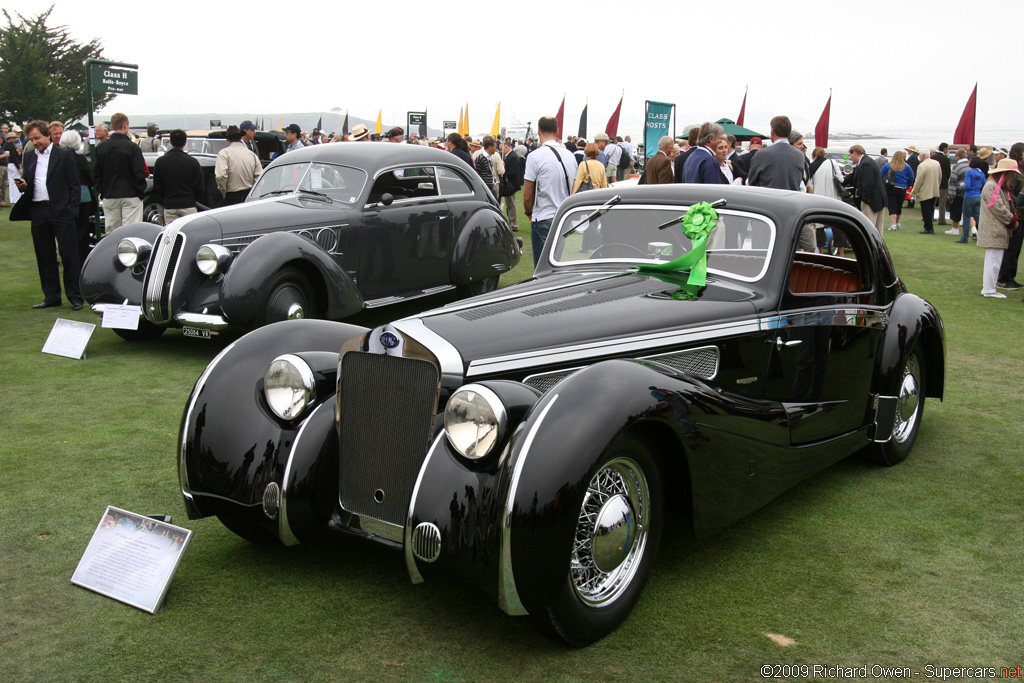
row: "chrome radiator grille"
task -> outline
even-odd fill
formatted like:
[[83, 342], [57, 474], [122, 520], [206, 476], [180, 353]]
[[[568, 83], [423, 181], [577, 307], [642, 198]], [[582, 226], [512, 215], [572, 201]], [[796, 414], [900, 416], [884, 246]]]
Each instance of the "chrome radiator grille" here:
[[168, 229], [159, 235], [152, 253], [144, 282], [144, 292], [143, 311], [147, 319], [155, 323], [164, 323], [170, 321], [171, 311], [171, 295], [174, 277], [181, 251], [184, 245], [184, 236], [179, 232]]
[[360, 352], [348, 352], [342, 358], [340, 388], [340, 503], [346, 511], [397, 525], [404, 525], [413, 487], [429, 445], [431, 424], [437, 399], [439, 377], [437, 367], [428, 361]]

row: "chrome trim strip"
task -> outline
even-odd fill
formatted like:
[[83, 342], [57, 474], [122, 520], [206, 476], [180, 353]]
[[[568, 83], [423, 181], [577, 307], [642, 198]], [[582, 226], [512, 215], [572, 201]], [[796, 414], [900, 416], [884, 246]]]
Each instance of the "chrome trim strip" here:
[[215, 367], [237, 342], [232, 342], [221, 351], [206, 367], [197, 381], [189, 402], [186, 407], [183, 423], [185, 427], [180, 435], [179, 450], [179, 481], [183, 496], [190, 501], [192, 501], [191, 491], [187, 476], [187, 468], [185, 460], [185, 446], [188, 428], [192, 421], [191, 417], [197, 400], [209, 376]]
[[414, 485], [411, 496], [403, 538], [405, 560], [410, 579], [413, 584], [423, 583], [424, 579], [418, 570], [412, 548], [413, 515], [421, 483], [424, 475], [434, 454], [440, 449], [441, 440], [446, 437], [442, 429], [428, 451]]
[[429, 328], [418, 318], [408, 318], [393, 322], [390, 326], [428, 348], [435, 356], [440, 365], [440, 378], [441, 386], [457, 386], [463, 384], [463, 360], [461, 355], [454, 345]]
[[210, 315], [184, 312], [174, 315], [174, 322], [181, 325], [213, 330], [220, 330], [230, 326], [226, 319], [219, 315]]
[[871, 309], [854, 306], [849, 307], [826, 307], [805, 309], [798, 312], [786, 313], [760, 319], [761, 329], [777, 329], [791, 327], [800, 327], [825, 325], [851, 327], [864, 327], [884, 330], [888, 323], [887, 311], [883, 309]]
[[761, 331], [758, 319], [683, 330], [674, 330], [612, 341], [594, 342], [534, 352], [522, 353], [472, 361], [466, 373], [467, 378], [482, 374], [512, 370], [544, 364], [576, 361], [587, 358], [631, 353], [653, 346], [660, 346], [713, 339], [726, 335], [735, 335]]
[[510, 291], [516, 288], [511, 288], [499, 290], [495, 293], [508, 292], [505, 296], [488, 297], [485, 302], [461, 302], [450, 304], [441, 308], [417, 314], [414, 318], [426, 318], [484, 306], [525, 297], [593, 283], [629, 274], [623, 271], [601, 273], [590, 278], [582, 279], [538, 289]]
[[298, 545], [300, 542], [291, 530], [288, 520], [288, 494], [293, 482], [291, 481], [293, 456], [299, 443], [302, 439], [308, 426], [312, 421], [313, 416], [323, 408], [334, 409], [334, 402], [326, 399], [307, 416], [292, 442], [282, 479], [281, 505], [278, 517], [278, 537], [285, 546]]
[[498, 570], [499, 574], [498, 599], [499, 607], [506, 613], [513, 616], [527, 615], [528, 613], [523, 606], [517, 590], [511, 562], [510, 533], [512, 511], [520, 477], [527, 455], [535, 437], [547, 414], [560, 395], [554, 394], [538, 416], [527, 435], [513, 470], [501, 528], [501, 549]]
[[749, 320], [695, 328], [662, 332], [610, 341], [585, 343], [577, 345], [475, 360], [471, 362], [466, 373], [467, 378], [493, 372], [501, 372], [539, 365], [582, 360], [587, 358], [630, 353], [652, 346], [660, 346], [713, 339], [725, 335], [734, 335], [792, 327], [826, 325], [863, 327], [883, 329], [887, 326], [887, 314], [885, 310], [876, 310], [858, 307], [843, 308], [819, 308]]
[[365, 308], [374, 308], [396, 303], [413, 300], [419, 298], [455, 289], [455, 285], [442, 285], [422, 290], [423, 291], [411, 295], [383, 297], [383, 298], [371, 300], [365, 302]]

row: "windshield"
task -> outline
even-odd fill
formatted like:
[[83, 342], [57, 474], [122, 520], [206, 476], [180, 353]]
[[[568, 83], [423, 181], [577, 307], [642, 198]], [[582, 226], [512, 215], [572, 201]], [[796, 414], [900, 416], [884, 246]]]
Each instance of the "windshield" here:
[[[586, 224], [582, 221], [598, 207], [591, 205], [576, 208], [565, 215], [557, 230], [553, 227], [550, 234], [556, 240], [551, 255], [552, 265], [568, 265], [582, 262], [603, 263], [656, 263], [670, 261], [688, 252], [692, 246], [691, 240], [683, 235], [679, 222], [660, 231], [657, 226], [686, 213], [688, 206], [616, 206]], [[707, 241], [708, 271], [747, 281], [754, 281], [762, 277], [767, 267], [775, 239], [775, 225], [763, 216], [724, 209], [718, 211], [719, 219]], [[566, 237], [562, 235], [578, 224], [577, 229]]]
[[344, 166], [314, 162], [286, 164], [269, 167], [263, 171], [249, 196], [251, 198], [258, 198], [275, 194], [290, 194], [300, 191], [311, 192], [324, 195], [334, 201], [352, 204], [358, 200], [366, 180], [366, 173], [359, 169]]

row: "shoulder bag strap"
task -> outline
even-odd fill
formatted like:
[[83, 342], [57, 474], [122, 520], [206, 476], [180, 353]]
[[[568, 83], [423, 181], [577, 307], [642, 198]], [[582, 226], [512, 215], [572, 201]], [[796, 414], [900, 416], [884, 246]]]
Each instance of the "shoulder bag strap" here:
[[565, 180], [567, 192], [569, 194], [571, 194], [571, 185], [569, 182], [568, 175], [561, 157], [555, 149], [551, 146], [546, 146], [555, 156], [559, 164], [562, 169]]

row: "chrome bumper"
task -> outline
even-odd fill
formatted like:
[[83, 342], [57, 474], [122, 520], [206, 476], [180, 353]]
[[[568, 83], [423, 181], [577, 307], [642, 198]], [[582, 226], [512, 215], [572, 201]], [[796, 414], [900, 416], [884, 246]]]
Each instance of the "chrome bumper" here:
[[[217, 330], [226, 329], [229, 325], [228, 321], [220, 315], [213, 315], [188, 312], [176, 314], [173, 319], [174, 323], [178, 326], [184, 326], [202, 329]], [[99, 303], [91, 305], [91, 311], [97, 315], [102, 316], [107, 306], [112, 304]]]

